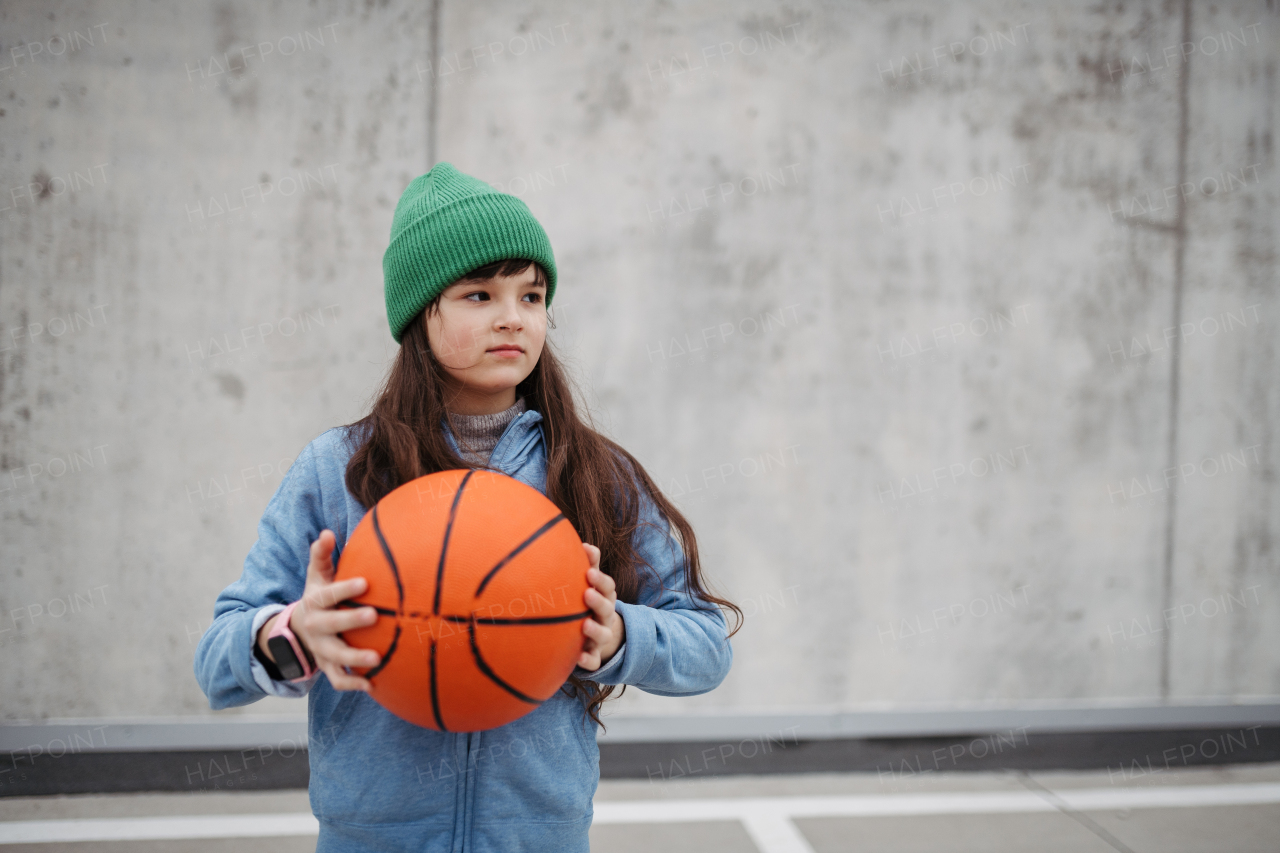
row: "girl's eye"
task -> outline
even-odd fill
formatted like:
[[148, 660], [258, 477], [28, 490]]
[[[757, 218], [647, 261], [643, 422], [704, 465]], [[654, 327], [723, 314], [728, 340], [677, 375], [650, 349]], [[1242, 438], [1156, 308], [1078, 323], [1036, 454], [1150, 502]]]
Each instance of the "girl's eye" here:
[[[464, 295], [465, 300], [478, 302], [485, 301], [490, 301], [490, 295], [484, 291], [475, 291]], [[536, 292], [529, 292], [525, 297], [533, 297], [532, 302], [536, 303], [542, 300], [541, 294]], [[481, 297], [477, 299], [472, 299], [472, 297]]]

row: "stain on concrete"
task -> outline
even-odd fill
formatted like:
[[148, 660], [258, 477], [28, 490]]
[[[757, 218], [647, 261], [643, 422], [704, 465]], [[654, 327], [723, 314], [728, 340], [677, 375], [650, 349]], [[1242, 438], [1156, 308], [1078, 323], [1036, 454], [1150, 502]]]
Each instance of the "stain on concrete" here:
[[224, 2], [217, 5], [214, 10], [214, 21], [217, 33], [217, 39], [215, 43], [215, 49], [218, 54], [228, 51], [238, 40], [236, 29], [235, 8], [233, 4]]
[[614, 68], [610, 71], [599, 84], [584, 92], [578, 92], [577, 99], [583, 102], [587, 120], [584, 130], [589, 133], [598, 130], [610, 116], [616, 117], [626, 114], [632, 104], [631, 91], [624, 78], [622, 70]]
[[239, 402], [243, 402], [245, 395], [245, 387], [243, 381], [238, 377], [233, 374], [224, 372], [215, 374], [214, 377], [218, 384], [219, 391], [223, 394]]
[[39, 186], [39, 192], [34, 196], [38, 199], [46, 199], [52, 196], [50, 187], [51, 177], [45, 170], [41, 169], [33, 175], [31, 183], [35, 186]]

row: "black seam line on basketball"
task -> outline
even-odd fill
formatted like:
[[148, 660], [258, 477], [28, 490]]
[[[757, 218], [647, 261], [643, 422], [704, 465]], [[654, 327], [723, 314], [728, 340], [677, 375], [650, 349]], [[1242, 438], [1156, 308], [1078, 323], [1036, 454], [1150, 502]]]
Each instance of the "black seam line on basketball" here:
[[386, 653], [382, 658], [378, 665], [372, 669], [363, 676], [366, 680], [369, 680], [382, 671], [389, 662], [392, 656], [397, 649], [399, 640], [401, 633], [401, 627], [398, 621], [397, 622], [393, 639]]
[[592, 613], [589, 609], [578, 613], [543, 617], [513, 617], [509, 618], [499, 617], [478, 617], [454, 615], [445, 615], [441, 617], [444, 621], [454, 623], [466, 623], [474, 620], [477, 624], [494, 625], [524, 625], [553, 624], [569, 622], [586, 617]]
[[479, 596], [493, 577], [518, 554], [545, 533], [565, 518], [564, 513], [559, 513], [543, 525], [523, 542], [518, 545], [506, 556], [483, 578], [476, 591], [475, 596]]
[[481, 655], [475, 636], [475, 624], [474, 619], [469, 625], [469, 634], [471, 648], [476, 665], [485, 676], [520, 700], [535, 705], [541, 705], [541, 701], [528, 696], [504, 681], [490, 668]]
[[416, 614], [401, 614], [394, 610], [387, 608], [378, 607], [373, 605], [365, 604], [349, 600], [338, 602], [337, 607], [347, 609], [356, 609], [364, 607], [371, 606], [375, 609], [378, 614], [390, 616], [406, 615], [411, 617]]
[[468, 481], [475, 472], [475, 469], [471, 469], [464, 475], [455, 493], [443, 539], [439, 560], [433, 603], [433, 613], [438, 616], [440, 612], [443, 578], [450, 536], [456, 517], [463, 491]]
[[[551, 624], [570, 621], [591, 615], [591, 610], [585, 610], [578, 613], [543, 617], [475, 617], [478, 623], [485, 624]], [[434, 615], [426, 612], [410, 611], [403, 614], [397, 614], [392, 611], [378, 611], [389, 615], [396, 616], [415, 621], [430, 620]], [[446, 622], [464, 624], [470, 621], [474, 615], [443, 614], [437, 617]], [[360, 605], [345, 605], [349, 606], [362, 606]]]
[[433, 713], [438, 726], [441, 731], [449, 731], [444, 723], [439, 702], [439, 697], [437, 683], [437, 645], [435, 639], [431, 637], [429, 648], [429, 677], [430, 693]]
[[395, 559], [380, 527], [378, 509], [376, 503], [372, 510], [373, 518], [373, 525], [375, 532], [385, 556], [392, 570], [397, 586], [399, 601], [398, 612], [403, 614], [404, 606], [404, 589]]

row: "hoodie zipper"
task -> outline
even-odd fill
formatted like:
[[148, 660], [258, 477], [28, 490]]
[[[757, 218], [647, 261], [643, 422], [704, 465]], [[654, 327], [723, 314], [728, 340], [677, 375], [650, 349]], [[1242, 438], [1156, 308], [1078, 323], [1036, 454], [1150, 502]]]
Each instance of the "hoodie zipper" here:
[[464, 785], [464, 842], [462, 850], [465, 853], [470, 847], [474, 810], [475, 778], [478, 773], [478, 767], [480, 747], [482, 736], [481, 732], [467, 733], [468, 756], [468, 763]]
[[470, 764], [470, 733], [452, 733], [453, 743], [453, 752], [458, 771], [455, 783], [454, 821], [452, 842], [450, 848], [451, 853], [464, 853], [470, 829], [467, 796], [471, 771]]
[[[475, 786], [475, 776], [478, 771], [479, 752], [482, 736], [481, 732], [456, 733], [455, 756], [461, 746], [466, 755], [459, 778], [460, 791], [455, 791], [455, 832], [452, 853], [466, 853], [471, 836]], [[506, 466], [499, 460], [499, 449], [511, 441], [516, 431], [516, 425], [523, 419], [530, 416], [531, 410], [527, 409], [509, 424], [490, 454], [490, 464], [505, 472]], [[462, 803], [457, 803], [460, 794]]]

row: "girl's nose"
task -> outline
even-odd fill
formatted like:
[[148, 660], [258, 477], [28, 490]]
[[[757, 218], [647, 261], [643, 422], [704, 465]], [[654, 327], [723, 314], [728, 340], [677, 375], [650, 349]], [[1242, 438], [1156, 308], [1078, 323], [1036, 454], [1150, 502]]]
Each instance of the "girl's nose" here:
[[497, 324], [500, 329], [518, 329], [522, 328], [522, 323], [520, 314], [517, 307], [512, 304], [503, 303], [503, 310], [498, 317]]

